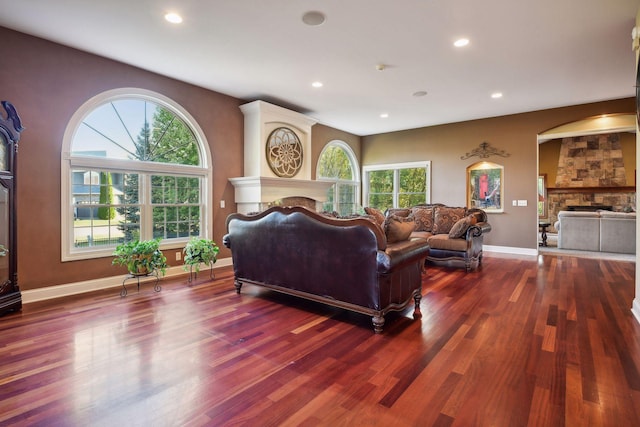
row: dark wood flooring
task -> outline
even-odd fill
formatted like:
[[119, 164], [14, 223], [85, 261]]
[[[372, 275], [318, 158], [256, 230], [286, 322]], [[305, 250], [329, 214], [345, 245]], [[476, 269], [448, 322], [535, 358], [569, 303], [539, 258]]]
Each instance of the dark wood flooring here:
[[189, 286], [185, 277], [162, 280], [162, 291], [155, 294], [151, 285], [142, 285], [139, 294], [133, 285], [122, 299], [117, 288], [77, 297], [26, 305], [21, 313], [0, 317], [0, 425], [85, 426], [240, 426], [640, 426], [640, 326], [629, 311], [634, 295], [635, 263], [558, 256], [520, 257], [485, 256], [482, 268], [467, 275], [462, 269], [428, 268], [423, 280], [422, 319], [413, 320], [411, 309], [388, 316], [383, 335], [374, 335], [370, 318], [245, 285], [237, 296], [230, 268], [216, 270], [216, 280], [210, 281], [206, 272]]

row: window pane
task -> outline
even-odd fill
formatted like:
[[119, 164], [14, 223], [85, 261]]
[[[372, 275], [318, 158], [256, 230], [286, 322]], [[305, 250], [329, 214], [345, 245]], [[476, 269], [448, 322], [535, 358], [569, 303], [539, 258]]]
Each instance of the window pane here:
[[200, 227], [200, 182], [200, 178], [173, 176], [152, 176], [152, 182], [159, 185], [154, 186], [153, 209], [153, 223], [154, 237], [169, 238], [181, 238], [199, 235]]
[[[139, 236], [139, 206], [127, 204], [126, 189], [134, 193], [129, 199], [137, 200], [137, 175], [128, 174], [126, 179], [124, 174], [106, 171], [79, 169], [71, 170], [73, 218], [73, 237], [74, 247], [86, 247], [102, 245], [115, 245], [130, 237], [134, 233]], [[125, 187], [126, 180], [133, 181], [133, 185]]]
[[347, 154], [344, 149], [338, 146], [329, 146], [324, 150], [321, 158], [319, 164], [318, 176], [325, 178], [330, 178], [348, 180], [354, 180], [351, 162]]
[[185, 122], [173, 113], [153, 102], [141, 99], [120, 99], [108, 102], [94, 109], [83, 121], [77, 130], [72, 143], [72, 154], [77, 155], [118, 159], [124, 159], [188, 165], [199, 165], [201, 161], [196, 138]]
[[390, 169], [388, 170], [384, 170], [370, 171], [368, 176], [369, 178], [369, 195], [368, 206], [375, 207], [382, 210], [393, 207], [393, 183], [394, 171]]
[[421, 167], [419, 168], [405, 168], [399, 170], [399, 180], [400, 184], [398, 201], [399, 207], [407, 207], [426, 202], [426, 168]]
[[340, 215], [347, 215], [352, 214], [356, 212], [356, 188], [355, 184], [337, 183], [338, 189], [338, 211]]

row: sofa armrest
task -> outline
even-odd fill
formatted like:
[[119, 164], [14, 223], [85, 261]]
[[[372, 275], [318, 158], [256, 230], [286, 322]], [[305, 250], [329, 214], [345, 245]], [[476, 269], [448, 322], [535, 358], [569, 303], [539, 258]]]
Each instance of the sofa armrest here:
[[385, 251], [379, 250], [377, 254], [377, 271], [382, 274], [391, 272], [399, 267], [412, 262], [418, 259], [424, 259], [428, 255], [429, 249], [427, 241], [421, 238], [415, 238], [409, 240], [393, 243], [388, 245]]
[[488, 222], [481, 222], [469, 227], [466, 232], [466, 240], [471, 240], [472, 238], [481, 236], [486, 233], [490, 232], [492, 228]]

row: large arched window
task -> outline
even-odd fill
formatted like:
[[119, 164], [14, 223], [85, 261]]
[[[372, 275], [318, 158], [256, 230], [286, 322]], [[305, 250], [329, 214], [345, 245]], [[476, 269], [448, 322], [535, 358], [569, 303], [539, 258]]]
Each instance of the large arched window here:
[[210, 158], [203, 133], [189, 114], [174, 102], [158, 94], [137, 89], [122, 89], [101, 94], [84, 104], [76, 113], [68, 125], [63, 148], [62, 163], [62, 256], [63, 260], [81, 259], [110, 255], [117, 244], [125, 241], [161, 238], [163, 247], [179, 247], [192, 236], [206, 235], [209, 168]]
[[326, 145], [320, 155], [318, 162], [316, 175], [318, 180], [333, 181], [336, 183], [328, 190], [328, 195], [327, 202], [323, 205], [324, 210], [337, 212], [341, 215], [347, 215], [357, 212], [359, 193], [359, 172], [357, 161], [355, 155], [349, 145], [342, 141], [335, 140]]

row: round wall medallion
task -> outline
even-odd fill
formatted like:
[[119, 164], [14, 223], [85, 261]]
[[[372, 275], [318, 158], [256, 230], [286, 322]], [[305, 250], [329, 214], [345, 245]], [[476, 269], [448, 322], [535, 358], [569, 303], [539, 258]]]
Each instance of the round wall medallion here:
[[285, 177], [290, 178], [296, 175], [302, 166], [303, 156], [303, 150], [302, 145], [298, 137], [294, 131], [285, 127], [279, 127], [271, 132], [267, 140], [266, 147], [266, 155], [267, 161], [272, 171], [279, 177]]

